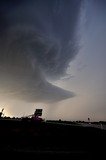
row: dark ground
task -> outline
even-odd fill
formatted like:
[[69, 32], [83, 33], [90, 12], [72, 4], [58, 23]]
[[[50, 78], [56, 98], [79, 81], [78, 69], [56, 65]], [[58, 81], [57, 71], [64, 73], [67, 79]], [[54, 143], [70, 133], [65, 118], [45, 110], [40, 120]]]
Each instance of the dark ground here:
[[48, 122], [36, 123], [32, 121], [24, 120], [5, 120], [1, 119], [0, 122], [0, 139], [1, 137], [0, 146], [0, 152], [3, 157], [14, 158], [14, 159], [18, 158], [29, 159], [42, 159], [66, 159], [64, 160], [71, 159], [75, 159], [88, 160], [92, 159], [94, 160], [98, 158], [101, 160], [105, 155], [105, 148], [106, 130], [102, 130], [97, 128], [89, 127], [83, 127], [75, 125], [70, 124], [70, 125]]

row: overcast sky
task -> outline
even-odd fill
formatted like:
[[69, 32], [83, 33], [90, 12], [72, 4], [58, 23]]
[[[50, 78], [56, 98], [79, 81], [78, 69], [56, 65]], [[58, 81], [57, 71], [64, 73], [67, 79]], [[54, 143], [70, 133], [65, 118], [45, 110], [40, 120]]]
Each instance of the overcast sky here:
[[32, 114], [36, 108], [43, 108], [43, 117], [46, 119], [81, 120], [86, 120], [89, 116], [93, 121], [106, 120], [106, 70], [105, 72], [106, 64], [106, 0], [51, 0], [15, 0], [17, 1], [9, 0], [0, 1], [0, 108], [4, 108], [5, 115], [14, 116], [20, 116]]

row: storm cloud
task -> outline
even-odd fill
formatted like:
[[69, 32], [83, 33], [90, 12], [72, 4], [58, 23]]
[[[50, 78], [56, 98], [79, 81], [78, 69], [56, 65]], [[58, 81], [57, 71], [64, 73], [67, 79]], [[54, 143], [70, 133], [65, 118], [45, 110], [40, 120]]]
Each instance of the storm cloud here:
[[77, 29], [79, 19], [81, 4], [81, 0], [50, 0], [52, 1], [46, 0], [18, 0], [14, 1], [10, 0], [3, 0], [3, 2], [0, 2], [0, 94], [12, 98], [16, 98], [24, 100], [30, 102], [54, 102], [62, 100], [73, 97], [75, 95], [73, 92], [62, 89], [55, 85], [51, 84], [49, 80], [56, 80], [64, 76], [65, 76], [67, 68], [70, 62], [74, 59], [78, 52]]

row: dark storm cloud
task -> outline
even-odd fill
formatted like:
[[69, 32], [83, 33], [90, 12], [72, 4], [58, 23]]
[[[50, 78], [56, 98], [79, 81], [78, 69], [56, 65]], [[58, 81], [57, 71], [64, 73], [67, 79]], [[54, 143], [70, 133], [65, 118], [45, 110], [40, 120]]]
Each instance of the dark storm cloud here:
[[65, 73], [70, 61], [72, 61], [75, 56], [78, 52], [78, 47], [76, 35], [76, 31], [78, 23], [79, 14], [81, 2], [80, 0], [66, 0], [68, 1], [60, 0], [53, 0], [51, 1], [47, 0], [43, 0], [19, 1], [5, 0], [2, 2], [0, 2], [0, 76], [0, 93], [12, 97], [23, 99], [27, 101], [46, 101], [44, 102], [52, 101], [56, 101], [72, 97], [75, 95], [68, 91], [62, 89], [53, 85], [47, 81], [48, 78], [55, 80], [65, 75]]

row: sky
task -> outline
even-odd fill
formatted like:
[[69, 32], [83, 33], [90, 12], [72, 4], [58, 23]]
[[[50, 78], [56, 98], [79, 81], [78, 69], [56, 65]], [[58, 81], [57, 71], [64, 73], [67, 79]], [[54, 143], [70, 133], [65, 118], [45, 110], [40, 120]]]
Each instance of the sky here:
[[0, 2], [0, 109], [5, 108], [4, 112], [6, 116], [12, 116], [19, 117], [32, 114], [36, 108], [43, 108], [43, 117], [46, 119], [79, 120], [87, 120], [89, 116], [92, 121], [106, 120], [106, 84], [105, 86], [106, 78], [106, 70], [105, 72], [106, 64], [105, 62], [106, 58], [106, 0], [38, 0], [4, 0]]

